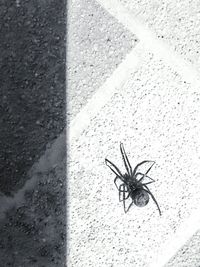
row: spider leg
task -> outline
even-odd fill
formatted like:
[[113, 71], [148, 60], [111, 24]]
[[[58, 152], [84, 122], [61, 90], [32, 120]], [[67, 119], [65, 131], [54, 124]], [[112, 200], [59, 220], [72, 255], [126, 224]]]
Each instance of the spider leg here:
[[118, 191], [119, 189], [119, 202], [123, 201], [124, 199], [124, 197], [121, 201], [121, 194], [122, 190], [121, 192], [121, 186], [124, 186], [122, 185], [124, 184], [120, 185]]
[[142, 176], [139, 180], [140, 183], [145, 177], [147, 177], [154, 182], [156, 181], [151, 178], [152, 177], [147, 176], [148, 173], [151, 169], [155, 163], [155, 161], [153, 161], [152, 165], [149, 167], [145, 174], [139, 173], [136, 174], [136, 177], [138, 175], [142, 175]]
[[153, 163], [149, 169], [147, 170], [146, 175], [148, 173], [155, 163], [155, 161], [152, 161], [147, 160], [143, 161], [136, 165], [136, 167], [135, 167], [133, 172], [133, 176], [135, 176], [137, 170], [139, 166], [140, 166], [145, 163], [149, 162], [153, 162]]
[[[127, 185], [124, 184], [122, 184], [120, 185], [118, 190], [121, 192], [129, 192], [127, 188], [126, 190], [125, 187]], [[121, 187], [123, 186], [123, 189], [121, 191]]]
[[132, 168], [129, 161], [125, 151], [124, 147], [122, 143], [120, 143], [120, 149], [124, 163], [126, 169], [128, 174], [129, 174], [130, 177], [132, 174]]
[[149, 176], [140, 172], [138, 172], [135, 176], [136, 179], [138, 175], [141, 175], [142, 176], [139, 181], [140, 181], [144, 178], [146, 177], [152, 181], [154, 182], [156, 181]]
[[120, 179], [123, 183], [124, 181], [121, 177], [117, 176], [116, 177], [114, 180], [114, 183], [117, 189], [119, 190], [119, 186], [118, 188], [116, 181], [118, 180], [116, 179]]
[[112, 172], [114, 172], [117, 177], [123, 181], [124, 181], [123, 176], [119, 169], [110, 161], [107, 159], [105, 159], [105, 161], [106, 165], [110, 168]]
[[133, 205], [134, 202], [133, 199], [129, 206], [128, 209], [126, 209], [125, 204], [125, 200], [123, 201], [124, 207], [124, 212], [127, 213], [132, 205]]
[[151, 169], [155, 163], [155, 161], [152, 161], [152, 164], [146, 172], [145, 174], [146, 176]]
[[[128, 188], [126, 191], [125, 186], [125, 184], [122, 184], [120, 185], [118, 191], [119, 189], [119, 202], [123, 201], [127, 199], [128, 199], [128, 198], [130, 195], [129, 190], [128, 192]], [[121, 193], [123, 193], [123, 199], [121, 199]], [[125, 197], [125, 193], [128, 193], [127, 197], [126, 195]], [[123, 187], [122, 191], [121, 188], [121, 187]]]
[[141, 185], [147, 185], [152, 183], [156, 181], [150, 181], [152, 182], [148, 182]]
[[[125, 190], [125, 186], [127, 185], [123, 184], [121, 186], [120, 184], [119, 193], [119, 199], [120, 203], [122, 200], [123, 202], [124, 211], [126, 214], [132, 205], [133, 203], [133, 199], [132, 201], [128, 208], [129, 209], [126, 209], [125, 200], [127, 200], [129, 198], [130, 194], [131, 193], [127, 190], [129, 189]], [[120, 198], [120, 194], [123, 193], [123, 199], [121, 200]], [[127, 191], [128, 193], [128, 194], [126, 197], [125, 194]], [[121, 188], [123, 185], [123, 190], [121, 190]]]
[[147, 189], [142, 189], [145, 191], [150, 194], [158, 209], [160, 215], [161, 217], [161, 211], [159, 206], [154, 196], [146, 185], [143, 186]]

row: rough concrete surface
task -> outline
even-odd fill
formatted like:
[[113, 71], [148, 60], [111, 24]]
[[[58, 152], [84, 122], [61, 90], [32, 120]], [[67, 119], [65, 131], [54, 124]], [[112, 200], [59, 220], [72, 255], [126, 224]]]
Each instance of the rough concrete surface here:
[[95, 92], [105, 81], [112, 73], [119, 64], [125, 57], [128, 52], [133, 48], [138, 41], [137, 37], [124, 28], [122, 24], [121, 24], [95, 1], [89, 0], [81, 0], [75, 1], [71, 0], [68, 4], [68, 41], [67, 50], [68, 92], [68, 111], [68, 117], [71, 121], [75, 116], [87, 102]]
[[[150, 53], [145, 53], [144, 48], [136, 49], [140, 60], [140, 65], [138, 69], [128, 76], [124, 84], [103, 107], [97, 116], [91, 118], [91, 122], [80, 138], [71, 144], [70, 152], [71, 158], [68, 193], [70, 201], [68, 210], [69, 226], [68, 224], [69, 238], [68, 261], [69, 266], [149, 266], [153, 260], [161, 251], [162, 245], [172, 238], [182, 222], [189, 216], [193, 208], [197, 206], [200, 200], [199, 195], [200, 186], [197, 182], [199, 170], [199, 140], [198, 135], [200, 122], [199, 103], [200, 96], [199, 91], [195, 89], [172, 68], [166, 65]], [[163, 214], [160, 218], [155, 204], [152, 200], [144, 209], [133, 206], [129, 213], [124, 214], [122, 203], [118, 203], [118, 193], [113, 182], [114, 176], [105, 165], [104, 161], [105, 157], [113, 161], [120, 169], [124, 170], [119, 149], [120, 140], [124, 143], [132, 165], [146, 159], [157, 161], [151, 172], [151, 177], [157, 180], [150, 187], [161, 208]]]
[[0, 2], [0, 31], [1, 35], [0, 50], [1, 54], [0, 63], [0, 95], [1, 99], [0, 110], [1, 114], [0, 121], [0, 235], [0, 266], [5, 267], [43, 267], [66, 266], [66, 134], [64, 130], [66, 121], [66, 2], [50, 0], [18, 1], [9, 0]]
[[173, 266], [180, 267], [199, 267], [200, 265], [200, 232], [198, 231], [192, 237], [177, 253], [165, 266], [166, 267], [175, 267]]
[[0, 226], [0, 234], [1, 238], [0, 243], [0, 249], [1, 267], [10, 267], [44, 267], [48, 266], [53, 267], [55, 266], [62, 267], [66, 266], [66, 183], [66, 166], [65, 157], [61, 162], [46, 172], [41, 172], [38, 170], [34, 175], [35, 185], [24, 191], [22, 203], [15, 203], [11, 208], [6, 211], [4, 218], [1, 217]]
[[[168, 262], [169, 266], [182, 267], [184, 261], [191, 267], [198, 267], [199, 239], [199, 230], [188, 239], [174, 247], [175, 235], [188, 238], [187, 229], [181, 226], [188, 220], [191, 231], [194, 224], [191, 214], [199, 214], [200, 192], [199, 176], [200, 170], [200, 153], [199, 149], [200, 115], [199, 105], [200, 97], [198, 71], [190, 76], [184, 73], [193, 73], [198, 67], [198, 31], [199, 27], [198, 10], [198, 1], [165, 2], [149, 1], [97, 0], [108, 4], [114, 16], [118, 13], [121, 17], [113, 17], [100, 5], [93, 1], [70, 1], [69, 6], [68, 78], [69, 102], [68, 113], [72, 122], [70, 126], [69, 163], [68, 176], [66, 181], [66, 135], [64, 131], [60, 136], [65, 124], [65, 14], [64, 1], [58, 2], [53, 0], [31, 1], [2, 1], [0, 12], [2, 21], [1, 28], [3, 37], [0, 46], [2, 54], [1, 67], [2, 109], [2, 131], [1, 146], [7, 163], [2, 180], [10, 183], [1, 182], [0, 231], [0, 255], [2, 266], [30, 266], [39, 267], [68, 266], [72, 267], [89, 266], [108, 266], [119, 267], [124, 266], [161, 267]], [[148, 186], [159, 203], [162, 213], [160, 218], [156, 205], [151, 199], [146, 207], [141, 208], [134, 206], [124, 215], [123, 205], [118, 198], [118, 192], [113, 182], [115, 176], [105, 164], [105, 156], [125, 172], [119, 148], [119, 141], [123, 142], [132, 166], [145, 159], [157, 161], [149, 175], [157, 181]], [[77, 128], [80, 117], [87, 121], [77, 135]], [[8, 170], [16, 171], [18, 165], [21, 173], [11, 179]], [[148, 50], [148, 41], [151, 47], [160, 39], [164, 40], [153, 49]], [[136, 37], [134, 30], [135, 18], [139, 19]], [[169, 55], [175, 58], [180, 67], [175, 66]], [[177, 51], [184, 60], [178, 63]], [[117, 79], [115, 74], [123, 74], [121, 79]], [[66, 221], [67, 217], [67, 245], [66, 249]], [[182, 62], [188, 71], [182, 71]], [[172, 52], [164, 54], [171, 46]], [[148, 166], [142, 166], [141, 171], [145, 171]], [[111, 91], [103, 97], [101, 93]], [[159, 256], [165, 260], [156, 261]], [[124, 12], [121, 6], [125, 7], [128, 12]], [[68, 196], [66, 203], [66, 187]], [[130, 21], [131, 27], [126, 27]], [[172, 247], [171, 251], [164, 249]], [[51, 143], [58, 136], [57, 141]], [[68, 212], [66, 217], [66, 204]], [[79, 116], [83, 112], [84, 117]]]
[[[193, 219], [195, 214], [199, 216], [199, 194], [200, 186], [198, 182], [199, 174], [199, 130], [200, 120], [199, 101], [200, 97], [199, 90], [200, 83], [198, 70], [199, 66], [199, 8], [198, 1], [149, 1], [98, 0], [98, 3], [128, 29], [139, 38], [139, 43], [130, 53], [130, 59], [139, 59], [139, 65], [127, 60], [128, 66], [120, 64], [128, 74], [116, 85], [116, 78], [114, 74], [110, 76], [109, 83], [104, 83], [107, 91], [103, 86], [86, 105], [71, 124], [71, 141], [69, 153], [68, 216], [68, 266], [140, 266], [159, 267], [164, 266], [169, 260], [169, 265], [178, 267], [185, 262], [190, 266], [199, 266], [197, 254], [199, 250], [198, 238], [196, 234], [190, 243], [189, 240], [198, 227], [198, 220]], [[118, 203], [118, 193], [113, 183], [114, 175], [104, 163], [105, 157], [113, 161], [119, 168], [124, 170], [119, 149], [119, 141], [123, 141], [132, 165], [146, 159], [155, 160], [156, 164], [151, 171], [151, 177], [157, 180], [150, 187], [161, 208], [162, 216], [161, 218], [152, 199], [146, 207], [140, 208], [133, 206], [129, 213], [124, 214], [122, 203]], [[185, 244], [186, 253], [174, 255]], [[102, 96], [101, 92], [106, 92], [106, 97]], [[101, 104], [97, 104], [99, 95]]]
[[28, 171], [44, 152], [47, 144], [55, 139], [63, 130], [65, 126], [66, 98], [66, 83], [65, 58], [66, 42], [65, 38], [66, 30], [66, 9], [64, 0], [59, 2], [52, 0], [38, 1], [40, 0], [29, 1], [25, 0], [21, 1], [10, 0], [0, 2], [0, 33], [1, 37], [0, 48], [1, 57], [0, 62], [0, 96], [1, 100], [0, 109], [1, 116], [0, 121], [0, 191], [7, 195], [11, 195], [23, 186], [27, 179], [27, 175]]
[[[68, 211], [68, 266], [139, 266], [162, 267], [168, 262], [169, 266], [199, 266], [198, 256], [199, 251], [198, 232], [194, 235], [199, 226], [200, 213], [199, 206], [200, 201], [199, 166], [199, 137], [200, 113], [199, 106], [200, 96], [199, 89], [200, 85], [199, 66], [199, 1], [164, 1], [98, 0], [99, 4], [130, 31], [138, 37], [139, 42], [126, 57], [138, 60], [140, 64], [125, 60], [128, 65], [121, 63], [117, 69], [123, 68], [128, 74], [117, 84], [115, 74], [110, 75], [109, 82], [100, 87], [91, 99], [87, 100], [84, 107], [72, 122], [70, 130], [71, 134], [69, 156]], [[148, 205], [143, 208], [133, 206], [128, 213], [124, 215], [123, 206], [118, 200], [118, 193], [113, 182], [115, 176], [104, 163], [106, 157], [115, 163], [124, 172], [119, 146], [121, 140], [124, 144], [128, 155], [133, 166], [145, 159], [157, 161], [151, 172], [151, 177], [157, 181], [149, 186], [161, 207], [162, 214], [160, 218], [155, 204], [151, 199]], [[181, 247], [189, 253], [182, 253]], [[106, 92], [105, 98], [101, 93]], [[194, 214], [198, 217], [196, 221]]]
[[185, 58], [190, 61], [194, 64], [200, 67], [200, 43], [199, 39], [200, 33], [200, 8], [199, 1], [182, 0], [180, 1], [171, 1], [137, 0], [130, 1], [128, 0], [120, 0], [115, 3], [119, 2], [129, 10], [132, 12], [132, 16], [137, 17], [156, 33], [157, 37], [167, 43], [176, 51]]
[[66, 177], [66, 134], [64, 131], [49, 148], [36, 164], [35, 163], [29, 172], [31, 178], [26, 182], [25, 186], [11, 197], [1, 197], [0, 216], [0, 233], [1, 237], [0, 244], [0, 257], [4, 267], [11, 266], [15, 267], [23, 266], [21, 267], [32, 266], [36, 267], [57, 266], [66, 266], [66, 188], [67, 184]]

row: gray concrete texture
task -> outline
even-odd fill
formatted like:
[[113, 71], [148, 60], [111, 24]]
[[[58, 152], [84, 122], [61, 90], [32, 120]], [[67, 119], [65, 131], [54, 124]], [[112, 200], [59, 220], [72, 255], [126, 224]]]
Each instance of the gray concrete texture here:
[[[70, 203], [69, 210], [69, 266], [149, 266], [153, 259], [160, 251], [160, 246], [171, 238], [184, 220], [189, 216], [193, 208], [197, 206], [200, 200], [199, 195], [200, 186], [197, 182], [199, 170], [199, 140], [198, 136], [200, 121], [199, 101], [200, 93], [193, 88], [171, 68], [163, 64], [162, 60], [157, 60], [154, 55], [135, 48], [140, 59], [140, 66], [127, 77], [123, 87], [113, 95], [98, 115], [91, 119], [91, 123], [83, 133], [80, 138], [71, 144], [71, 160], [68, 191]], [[120, 140], [124, 143], [132, 165], [146, 159], [156, 161], [156, 165], [151, 172], [151, 177], [157, 180], [150, 187], [160, 205], [163, 214], [161, 218], [152, 199], [146, 208], [132, 207], [129, 213], [124, 214], [122, 204], [118, 202], [118, 193], [113, 182], [114, 176], [105, 165], [104, 161], [106, 157], [115, 163], [120, 169], [124, 169], [119, 149]]]
[[[4, 266], [32, 266], [37, 267], [52, 266], [112, 266], [116, 267], [127, 266], [162, 267], [164, 263], [155, 261], [156, 257], [163, 254], [169, 266], [182, 267], [185, 261], [191, 267], [198, 266], [198, 231], [189, 242], [178, 244], [184, 247], [172, 259], [164, 244], [173, 245], [176, 233], [180, 231], [182, 225], [198, 207], [200, 199], [199, 168], [199, 140], [200, 114], [199, 105], [200, 97], [198, 76], [192, 83], [188, 76], [178, 72], [175, 66], [158, 55], [155, 48], [153, 52], [147, 49], [147, 43], [156, 40], [148, 39], [138, 39], [134, 31], [129, 31], [119, 22], [118, 17], [113, 17], [96, 1], [68, 1], [68, 79], [68, 114], [72, 123], [70, 130], [68, 181], [66, 186], [66, 135], [64, 131], [52, 145], [52, 140], [63, 131], [63, 115], [65, 111], [63, 84], [65, 78], [63, 71], [65, 48], [62, 44], [64, 31], [58, 36], [59, 30], [64, 24], [64, 7], [53, 1], [36, 1], [32, 3], [25, 1], [4, 1], [1, 9], [4, 15], [3, 33], [11, 32], [3, 45], [10, 44], [9, 53], [4, 60], [9, 63], [10, 53], [15, 59], [14, 46], [11, 37], [23, 29], [14, 24], [12, 30], [9, 26], [13, 18], [27, 27], [25, 33], [29, 32], [33, 23], [35, 29], [29, 39], [20, 38], [19, 50], [33, 39], [35, 46], [30, 46], [31, 52], [22, 54], [22, 62], [33, 53], [31, 74], [27, 79], [29, 83], [38, 83], [38, 87], [31, 86], [39, 93], [40, 84], [48, 96], [46, 114], [39, 100], [45, 100], [42, 96], [34, 98], [29, 91], [26, 96], [30, 103], [37, 101], [40, 112], [37, 120], [31, 115], [29, 131], [34, 140], [38, 140], [37, 147], [30, 137], [26, 146], [18, 145], [15, 150], [22, 156], [21, 148], [31, 150], [32, 160], [29, 165], [22, 161], [25, 171], [29, 170], [30, 179], [22, 186], [27, 178], [17, 185], [11, 183], [1, 189], [6, 194], [12, 193], [13, 197], [1, 196], [0, 219], [0, 257]], [[186, 66], [189, 61], [198, 70], [198, 2], [175, 2], [117, 1], [107, 0], [115, 14], [120, 13], [125, 23], [126, 19], [120, 4], [131, 14], [133, 26], [136, 18], [149, 27], [152, 32], [175, 52], [172, 56], [176, 57], [176, 51], [183, 58]], [[118, 200], [118, 193], [113, 181], [115, 176], [105, 165], [105, 156], [125, 172], [119, 148], [120, 140], [124, 143], [125, 148], [133, 167], [143, 159], [156, 160], [156, 165], [151, 169], [150, 176], [157, 181], [149, 186], [160, 206], [162, 213], [161, 218], [155, 204], [151, 198], [148, 206], [141, 208], [134, 206], [124, 215], [123, 206]], [[107, 91], [113, 92], [100, 97], [99, 101], [104, 101], [103, 108], [96, 110], [95, 96], [100, 91], [109, 79]], [[34, 121], [38, 126], [43, 119], [57, 125], [54, 129], [43, 123], [44, 128], [36, 138], [34, 134]], [[42, 59], [49, 62], [47, 79], [43, 80], [45, 72], [37, 72]], [[80, 114], [86, 115], [88, 124], [77, 132]], [[29, 69], [24, 67], [18, 76], [12, 76], [7, 82], [13, 77], [23, 85], [20, 77], [24, 77]], [[41, 49], [44, 37], [48, 39], [47, 44], [53, 42], [53, 50]], [[66, 205], [68, 209], [67, 258], [65, 254], [66, 250]], [[117, 79], [115, 71], [124, 68], [123, 81]], [[11, 114], [15, 123], [15, 115], [25, 116], [24, 112], [18, 113], [18, 109], [13, 108]], [[60, 112], [54, 108], [57, 97], [61, 101], [58, 108]], [[29, 14], [30, 18], [21, 22], [24, 15]], [[11, 137], [2, 144], [13, 143]], [[50, 87], [55, 82], [56, 92]], [[141, 171], [145, 171], [148, 166], [142, 166]], [[5, 77], [9, 73], [2, 68]], [[66, 203], [66, 187], [69, 201]], [[45, 153], [45, 146], [49, 142], [48, 149]], [[144, 31], [139, 26], [137, 32]], [[11, 108], [16, 106], [10, 101]], [[43, 138], [46, 133], [51, 137]], [[14, 92], [18, 87], [13, 85]], [[26, 154], [22, 160], [28, 159]], [[188, 236], [182, 231], [182, 236]]]
[[1, 37], [0, 48], [1, 55], [0, 66], [1, 73], [0, 78], [1, 113], [0, 124], [0, 225], [0, 256], [1, 260], [0, 267], [21, 267], [30, 266], [41, 267], [66, 266], [66, 134], [64, 130], [66, 123], [66, 11], [66, 2], [50, 0], [18, 1], [11, 0], [9, 1], [1, 1], [0, 6]]
[[72, 0], [68, 2], [68, 44], [67, 55], [68, 87], [68, 111], [68, 119], [71, 121], [92, 96], [94, 93], [105, 81], [112, 73], [130, 50], [134, 47], [138, 40], [134, 34], [132, 34], [127, 30], [113, 17], [99, 5], [96, 1], [88, 0], [82, 0], [74, 1]]
[[61, 162], [43, 173], [37, 166], [37, 172], [33, 173], [31, 178], [35, 181], [15, 198], [15, 203], [11, 203], [10, 207], [4, 213], [4, 218], [1, 213], [0, 228], [0, 233], [1, 237], [0, 244], [0, 255], [2, 267], [13, 266], [13, 267], [17, 266], [44, 267], [48, 266], [53, 267], [57, 266], [62, 267], [66, 266], [66, 183], [66, 164], [64, 157]]
[[17, 1], [12, 0], [8, 1], [1, 1], [0, 8], [0, 32], [1, 36], [0, 49], [1, 54], [0, 65], [0, 96], [1, 100], [0, 109], [1, 116], [0, 121], [0, 191], [7, 195], [12, 195], [22, 188], [27, 179], [27, 173], [32, 166], [40, 157], [45, 152], [47, 144], [53, 141], [63, 130], [65, 126], [66, 114], [66, 86], [65, 82], [66, 78], [65, 64], [66, 44], [65, 36], [66, 32], [66, 14], [65, 1], [60, 1], [59, 5], [54, 1]]
[[[199, 194], [200, 186], [198, 182], [199, 170], [199, 140], [198, 136], [200, 121], [199, 100], [200, 102], [199, 83], [199, 8], [198, 1], [165, 2], [149, 1], [98, 0], [98, 3], [113, 15], [116, 27], [121, 23], [129, 29], [133, 35], [137, 35], [139, 42], [128, 55], [129, 49], [125, 51], [127, 57], [138, 59], [139, 65], [125, 59], [116, 69], [122, 66], [128, 72], [123, 81], [116, 85], [115, 73], [107, 72], [110, 76], [107, 90], [114, 94], [107, 94], [106, 90], [101, 88], [92, 91], [79, 112], [72, 121], [70, 132], [68, 198], [68, 266], [140, 266], [159, 267], [163, 266], [168, 262], [169, 266], [199, 266], [198, 252], [199, 250], [198, 233], [188, 242], [194, 223], [191, 219], [190, 231], [182, 226], [195, 211], [199, 211]], [[162, 217], [160, 217], [155, 204], [151, 199], [147, 207], [141, 208], [133, 206], [128, 214], [124, 214], [122, 203], [118, 203], [118, 193], [113, 182], [114, 176], [106, 166], [104, 161], [105, 157], [111, 160], [121, 169], [125, 172], [119, 149], [120, 140], [124, 143], [128, 155], [133, 166], [144, 159], [155, 160], [156, 164], [149, 175], [157, 181], [149, 186], [161, 207]], [[102, 8], [95, 8], [98, 14], [109, 16]], [[100, 75], [108, 69], [106, 65], [101, 67]], [[182, 245], [187, 253], [179, 252], [174, 256]], [[98, 96], [103, 104], [98, 106], [102, 108], [97, 110]], [[97, 35], [98, 23], [93, 30]], [[104, 98], [102, 94], [101, 90], [106, 93]], [[73, 103], [70, 107], [73, 113]], [[81, 120], [87, 121], [84, 125]], [[177, 240], [178, 233], [181, 238]], [[88, 11], [92, 6], [88, 5]], [[86, 21], [87, 16], [83, 15]]]
[[[31, 82], [39, 83], [34, 92], [30, 88], [29, 93], [16, 91], [25, 94], [24, 102], [31, 98], [36, 106], [31, 106], [27, 104], [27, 108], [38, 109], [36, 122], [32, 113], [23, 114], [25, 121], [29, 127], [30, 132], [28, 136], [24, 133], [27, 141], [38, 140], [30, 146], [21, 146], [15, 149], [22, 157], [21, 148], [29, 152], [32, 156], [29, 168], [25, 169], [25, 177], [17, 187], [12, 177], [12, 186], [7, 182], [7, 189], [2, 187], [2, 191], [7, 194], [12, 194], [12, 198], [1, 194], [0, 220], [1, 230], [0, 254], [5, 266], [66, 266], [66, 260], [65, 256], [66, 238], [66, 171], [65, 167], [66, 157], [65, 151], [66, 139], [65, 132], [52, 144], [51, 134], [54, 138], [63, 130], [63, 113], [58, 113], [54, 103], [58, 96], [61, 101], [61, 112], [65, 111], [65, 95], [63, 90], [64, 80], [57, 78], [56, 88], [50, 87], [51, 81], [57, 73], [62, 70], [64, 60], [63, 41], [59, 39], [55, 44], [55, 49], [59, 47], [58, 52], [61, 59], [56, 66], [53, 60], [47, 69], [47, 76], [43, 77], [43, 82], [38, 78], [29, 77]], [[97, 4], [91, 2], [77, 3], [72, 7], [69, 3], [68, 7], [73, 9], [68, 18], [69, 35], [68, 36], [67, 54], [68, 59], [67, 63], [69, 80], [68, 85], [69, 92], [68, 101], [69, 106], [74, 108], [70, 113], [72, 118], [106, 79], [135, 45], [138, 41], [136, 37], [128, 31]], [[30, 53], [42, 53], [38, 60], [54, 56], [46, 47], [51, 50], [50, 41], [54, 36], [51, 29], [45, 19], [52, 20], [52, 27], [58, 35], [60, 28], [64, 26], [63, 16], [65, 9], [58, 5], [55, 11], [54, 7], [55, 2], [49, 2], [33, 3], [29, 6], [28, 2], [12, 2], [13, 13], [22, 12], [25, 17], [28, 9], [32, 19], [38, 23], [38, 33], [39, 35], [42, 25], [34, 12], [45, 12], [43, 33], [45, 38], [49, 38], [44, 52], [39, 42], [37, 51], [30, 47]], [[55, 125], [58, 116], [59, 131], [45, 126], [41, 120], [46, 113]], [[95, 52], [92, 45], [88, 48], [88, 40], [80, 34], [84, 29], [91, 39], [91, 45], [95, 40], [99, 48]], [[97, 21], [102, 18], [102, 24], [102, 36], [98, 36], [94, 31]], [[29, 39], [24, 32], [21, 42], [26, 47], [25, 37], [30, 43], [32, 38], [36, 38], [35, 29]], [[34, 154], [32, 150], [41, 149], [40, 140], [45, 133], [50, 138], [41, 144], [43, 149]], [[89, 84], [87, 91], [80, 83], [84, 80]], [[44, 107], [40, 100], [48, 105], [47, 114], [43, 109]], [[79, 44], [84, 56], [79, 58]], [[83, 61], [86, 65], [84, 72], [80, 67]], [[45, 154], [39, 159], [40, 155], [47, 149]], [[35, 67], [37, 71], [38, 65], [35, 59]], [[26, 77], [26, 73], [25, 69], [22, 77]], [[26, 167], [25, 158], [22, 165]], [[30, 28], [34, 26], [30, 20]], [[56, 11], [56, 16], [50, 17]], [[98, 76], [102, 78], [97, 82]], [[90, 66], [91, 61], [95, 66]], [[38, 99], [36, 93], [38, 88]], [[43, 132], [37, 130], [42, 128]], [[81, 17], [82, 12], [85, 16]], [[24, 61], [22, 54], [22, 63]], [[43, 91], [45, 95], [43, 100]], [[73, 90], [78, 88], [81, 90]]]
[[167, 1], [141, 0], [143, 1], [137, 0], [131, 1], [123, 0], [119, 0], [120, 3], [133, 13], [131, 14], [137, 17], [151, 29], [155, 32], [158, 38], [163, 40], [167, 43], [184, 58], [196, 65], [199, 70], [200, 64], [200, 43], [199, 39], [200, 33], [200, 26], [199, 22], [200, 16], [200, 6], [198, 1], [183, 0], [179, 1]]
[[200, 265], [200, 233], [198, 230], [192, 237], [177, 253], [165, 266], [166, 267], [175, 267], [173, 266], [182, 267], [199, 267]]

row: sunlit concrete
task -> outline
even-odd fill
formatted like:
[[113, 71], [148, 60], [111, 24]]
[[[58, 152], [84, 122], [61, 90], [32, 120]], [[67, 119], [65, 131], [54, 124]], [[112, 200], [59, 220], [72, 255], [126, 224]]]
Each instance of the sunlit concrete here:
[[[188, 219], [198, 205], [200, 199], [199, 194], [200, 186], [197, 181], [200, 170], [199, 163], [199, 140], [198, 136], [200, 121], [200, 114], [199, 105], [200, 93], [187, 82], [187, 77], [183, 77], [171, 67], [166, 65], [162, 59], [158, 60], [157, 56], [145, 50], [141, 43], [140, 47], [135, 48], [135, 52], [139, 59], [139, 64], [127, 76], [124, 83], [105, 104], [94, 117], [90, 115], [90, 123], [83, 132], [80, 138], [70, 143], [70, 156], [69, 205], [69, 238], [70, 242], [69, 265], [74, 266], [126, 266], [134, 265], [139, 266], [150, 266], [164, 250], [175, 238], [184, 221]], [[133, 166], [140, 161], [147, 159], [157, 161], [151, 172], [151, 177], [157, 180], [150, 187], [160, 205], [163, 215], [160, 217], [153, 200], [144, 208], [132, 207], [129, 213], [124, 214], [123, 207], [118, 201], [118, 193], [113, 183], [114, 176], [104, 164], [104, 157], [111, 159], [122, 170], [123, 166], [119, 148], [120, 140], [124, 144]]]

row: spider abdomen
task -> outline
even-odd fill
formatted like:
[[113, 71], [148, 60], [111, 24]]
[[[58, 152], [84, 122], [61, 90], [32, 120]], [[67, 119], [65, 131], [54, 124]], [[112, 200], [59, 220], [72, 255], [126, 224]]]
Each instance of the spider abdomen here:
[[133, 200], [135, 205], [139, 207], [143, 207], [147, 205], [149, 201], [149, 197], [148, 193], [141, 188], [139, 189], [134, 190], [131, 194], [131, 196]]
[[[161, 215], [161, 211], [159, 206], [154, 196], [149, 189], [147, 185], [148, 185], [156, 181], [147, 175], [155, 163], [155, 161], [144, 160], [136, 165], [133, 170], [126, 153], [124, 147], [122, 143], [120, 143], [120, 149], [123, 161], [125, 166], [126, 172], [124, 175], [117, 166], [107, 159], [105, 159], [106, 164], [115, 175], [114, 183], [117, 188], [119, 192], [119, 201], [123, 201], [124, 210], [125, 214], [130, 208], [134, 204], [139, 207], [143, 207], [147, 205], [151, 196], [156, 205], [158, 209], [160, 215]], [[145, 173], [142, 173], [139, 168], [145, 163], [152, 163]], [[150, 181], [145, 182], [146, 178]], [[116, 182], [118, 181], [118, 183], [120, 179], [120, 185]], [[128, 202], [128, 207], [127, 204], [126, 199]], [[131, 197], [131, 201], [129, 201], [130, 199]]]

